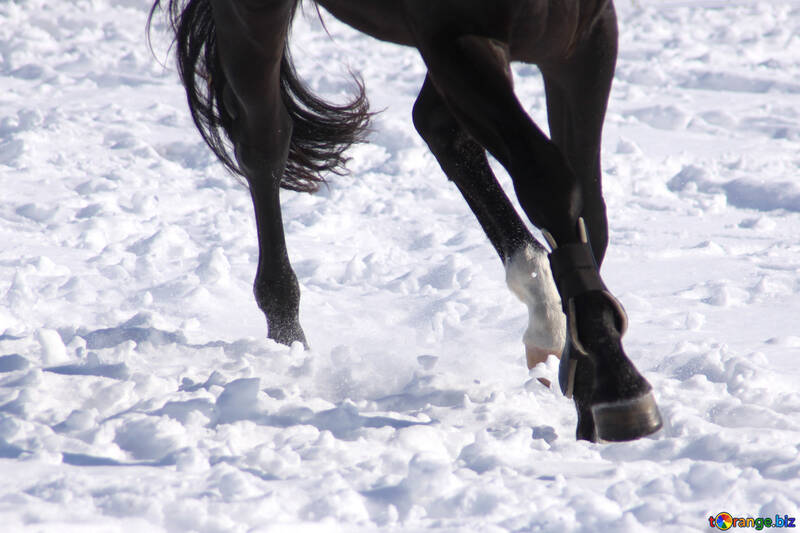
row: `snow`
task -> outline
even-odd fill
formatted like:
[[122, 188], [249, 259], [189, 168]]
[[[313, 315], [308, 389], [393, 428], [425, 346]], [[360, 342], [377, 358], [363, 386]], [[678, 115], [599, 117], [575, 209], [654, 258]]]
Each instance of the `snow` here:
[[[193, 129], [167, 48], [166, 27], [155, 26], [155, 48], [166, 69], [150, 56], [143, 31], [150, 0], [20, 0], [0, 3], [0, 184], [0, 528], [4, 531], [348, 532], [369, 531], [708, 531], [708, 517], [725, 510], [735, 516], [796, 516], [800, 507], [800, 329], [800, 187], [800, 3], [794, 1], [620, 0], [621, 53], [606, 126], [603, 161], [611, 240], [603, 277], [631, 316], [625, 348], [654, 386], [667, 426], [655, 436], [630, 443], [605, 445], [574, 441], [575, 415], [571, 402], [536, 379], [556, 377], [554, 360], [527, 373], [522, 341], [528, 311], [506, 287], [502, 265], [466, 206], [412, 128], [409, 112], [425, 70], [416, 52], [375, 42], [326, 17], [330, 39], [310, 8], [296, 22], [292, 43], [299, 71], [317, 92], [331, 99], [345, 98], [348, 68], [363, 74], [377, 116], [370, 143], [353, 149], [350, 176], [334, 179], [317, 195], [283, 194], [284, 218], [290, 252], [302, 289], [301, 316], [312, 350], [266, 341], [266, 325], [250, 291], [258, 252], [249, 194], [215, 162]], [[535, 121], [546, 126], [543, 88], [535, 67], [516, 65], [516, 89]], [[507, 176], [495, 165], [505, 188], [511, 190]]]

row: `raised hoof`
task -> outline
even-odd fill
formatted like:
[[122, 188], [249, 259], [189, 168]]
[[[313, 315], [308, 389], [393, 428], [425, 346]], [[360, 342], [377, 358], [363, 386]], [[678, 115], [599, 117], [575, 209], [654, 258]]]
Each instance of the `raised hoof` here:
[[591, 408], [595, 425], [596, 438], [601, 441], [616, 442], [636, 440], [654, 433], [663, 427], [662, 420], [652, 392], [649, 392], [636, 398], [612, 402], [595, 404]]
[[539, 364], [546, 362], [550, 355], [554, 355], [559, 359], [561, 356], [561, 351], [559, 350], [541, 348], [537, 346], [532, 346], [526, 345], [526, 358], [527, 368], [530, 370]]
[[[552, 354], [557, 358], [561, 358], [561, 350], [553, 349], [547, 349], [532, 345], [525, 345], [527, 367], [529, 371], [534, 369], [539, 365], [546, 365], [546, 362]], [[536, 378], [540, 384], [549, 389], [551, 388], [551, 381], [546, 377], [540, 376], [536, 376]]]

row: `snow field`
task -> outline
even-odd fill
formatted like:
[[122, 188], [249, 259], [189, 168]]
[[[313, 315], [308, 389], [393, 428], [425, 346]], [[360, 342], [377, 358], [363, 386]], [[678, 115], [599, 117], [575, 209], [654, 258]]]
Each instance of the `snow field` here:
[[[630, 444], [598, 445], [574, 441], [574, 408], [560, 394], [539, 384], [537, 376], [555, 377], [556, 361], [526, 374], [521, 337], [527, 325], [527, 309], [505, 287], [503, 268], [468, 209], [413, 130], [409, 113], [425, 70], [415, 52], [375, 42], [326, 17], [330, 40], [310, 9], [296, 23], [291, 45], [302, 76], [324, 97], [343, 99], [348, 89], [346, 66], [363, 74], [377, 116], [370, 144], [352, 149], [351, 176], [335, 178], [317, 196], [283, 194], [288, 247], [302, 288], [301, 317], [313, 350], [272, 344], [250, 291], [258, 252], [249, 194], [216, 163], [193, 130], [173, 68], [163, 69], [148, 53], [143, 32], [149, 2], [137, 0], [25, 1], [0, 3], [0, 182], [0, 521], [3, 531], [649, 531], [708, 530], [708, 517], [724, 510], [736, 516], [797, 515], [800, 501], [800, 394], [798, 390], [800, 259], [800, 6], [797, 2], [619, 1], [621, 33], [620, 58], [606, 126], [603, 163], [612, 239], [603, 275], [632, 318], [625, 348], [651, 381], [668, 426], [656, 436]], [[546, 126], [544, 93], [535, 67], [516, 65], [517, 92], [538, 124]], [[167, 46], [163, 24], [154, 48], [164, 58]]]

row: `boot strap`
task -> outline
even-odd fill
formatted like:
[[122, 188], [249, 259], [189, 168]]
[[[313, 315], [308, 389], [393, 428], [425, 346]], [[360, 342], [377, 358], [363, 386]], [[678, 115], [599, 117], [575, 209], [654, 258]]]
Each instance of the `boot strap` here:
[[555, 283], [561, 296], [563, 309], [567, 314], [567, 305], [570, 300], [578, 295], [593, 291], [608, 291], [600, 276], [599, 271], [589, 243], [572, 243], [558, 246], [549, 255], [549, 260]]

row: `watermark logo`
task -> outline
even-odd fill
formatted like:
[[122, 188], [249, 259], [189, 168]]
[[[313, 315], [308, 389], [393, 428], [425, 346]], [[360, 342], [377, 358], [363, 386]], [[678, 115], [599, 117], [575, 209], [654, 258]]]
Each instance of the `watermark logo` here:
[[721, 530], [726, 530], [730, 529], [733, 525], [733, 517], [729, 513], [725, 512], [721, 512], [714, 517], [710, 518], [710, 523], [711, 527], [716, 527]]
[[714, 516], [709, 516], [709, 527], [725, 531], [735, 528], [752, 528], [760, 531], [765, 528], [795, 528], [795, 518], [787, 515], [782, 516], [776, 515], [774, 519], [770, 517], [760, 517], [756, 518], [750, 517], [746, 518], [733, 516], [729, 513], [725, 512], [721, 512]]

